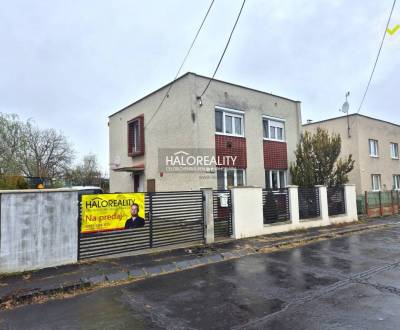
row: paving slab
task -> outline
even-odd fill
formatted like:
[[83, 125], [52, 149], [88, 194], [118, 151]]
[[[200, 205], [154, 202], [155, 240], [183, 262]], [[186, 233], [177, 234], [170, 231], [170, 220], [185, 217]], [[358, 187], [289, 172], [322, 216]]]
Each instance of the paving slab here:
[[172, 263], [173, 264], [169, 264], [161, 265], [161, 267], [163, 270], [163, 271], [167, 273], [177, 271], [177, 269], [176, 265]]
[[144, 270], [148, 275], [153, 276], [159, 275], [163, 273], [164, 272], [161, 266], [153, 266], [151, 267], [145, 267]]
[[108, 274], [105, 276], [107, 281], [112, 282], [127, 280], [128, 278], [128, 272], [117, 272], [119, 273], [114, 273]]
[[188, 261], [180, 261], [175, 263], [178, 269], [183, 270], [188, 269], [192, 267], [192, 264]]
[[104, 275], [97, 275], [93, 276], [89, 278], [88, 277], [89, 282], [93, 285], [99, 284], [106, 281], [106, 276]]
[[129, 277], [137, 278], [142, 277], [146, 275], [145, 271], [141, 268], [132, 268], [128, 270]]

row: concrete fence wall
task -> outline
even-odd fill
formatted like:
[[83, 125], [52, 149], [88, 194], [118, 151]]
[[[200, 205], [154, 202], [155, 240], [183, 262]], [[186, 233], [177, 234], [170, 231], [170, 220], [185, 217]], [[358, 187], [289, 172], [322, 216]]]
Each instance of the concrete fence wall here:
[[290, 221], [282, 223], [277, 223], [264, 226], [263, 219], [262, 188], [247, 187], [233, 188], [232, 193], [233, 221], [233, 238], [237, 239], [242, 238], [275, 233], [325, 226], [342, 223], [357, 221], [356, 191], [355, 185], [345, 185], [345, 205], [346, 213], [338, 216], [329, 216], [328, 211], [327, 188], [324, 186], [317, 186], [319, 191], [320, 213], [320, 218], [304, 219], [300, 220], [299, 212], [298, 193], [298, 186], [288, 186], [290, 216]]
[[78, 212], [78, 197], [76, 191], [44, 191], [36, 190], [27, 192], [19, 191], [0, 192], [0, 273], [18, 272], [77, 262], [78, 230], [77, 226]]

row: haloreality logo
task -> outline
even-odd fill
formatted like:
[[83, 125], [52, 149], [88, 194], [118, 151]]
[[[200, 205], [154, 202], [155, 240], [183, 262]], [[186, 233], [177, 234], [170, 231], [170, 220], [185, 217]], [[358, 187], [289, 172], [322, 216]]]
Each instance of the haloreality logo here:
[[197, 149], [171, 149], [173, 148], [163, 149], [160, 148], [158, 153], [159, 159], [159, 168], [160, 172], [179, 172], [184, 173], [193, 172], [212, 173], [216, 171], [217, 167], [234, 167], [237, 160], [237, 156], [225, 155], [216, 156], [214, 149], [201, 148]]

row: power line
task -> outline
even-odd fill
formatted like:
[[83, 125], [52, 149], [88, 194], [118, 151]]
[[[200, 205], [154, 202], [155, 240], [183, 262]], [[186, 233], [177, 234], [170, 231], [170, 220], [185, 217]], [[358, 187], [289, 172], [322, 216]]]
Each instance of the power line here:
[[178, 77], [180, 73], [180, 72], [184, 65], [193, 47], [202, 28], [214, 3], [215, 0], [212, 0], [204, 17], [188, 50], [176, 74], [173, 80], [170, 84], [166, 92], [166, 93], [162, 99], [156, 110], [153, 114], [148, 122], [147, 121], [146, 127], [148, 126], [154, 117], [160, 109], [162, 106], [167, 97], [169, 97], [169, 93], [174, 83]]
[[389, 16], [380, 45], [379, 49], [373, 68], [367, 85], [362, 99], [360, 103], [359, 107], [357, 111], [357, 115], [359, 113], [361, 109], [369, 89], [370, 83], [371, 85], [372, 78], [376, 68], [377, 64], [383, 45], [387, 32], [394, 8], [397, 0], [394, 0], [393, 3]]
[[[188, 57], [201, 30], [210, 11], [214, 3], [214, 0], [212, 0], [209, 7], [197, 32], [188, 50], [180, 67], [179, 68], [174, 80], [176, 80], [180, 72]], [[171, 85], [172, 87], [172, 84]]]
[[229, 37], [222, 54], [220, 58], [216, 68], [212, 76], [208, 82], [205, 88], [201, 94], [200, 97], [201, 98], [205, 93], [209, 87], [217, 72], [225, 54], [231, 40], [233, 34], [235, 30], [237, 24], [241, 15], [243, 8], [245, 4], [246, 0], [243, 0], [240, 10], [238, 14], [234, 25], [232, 29]]

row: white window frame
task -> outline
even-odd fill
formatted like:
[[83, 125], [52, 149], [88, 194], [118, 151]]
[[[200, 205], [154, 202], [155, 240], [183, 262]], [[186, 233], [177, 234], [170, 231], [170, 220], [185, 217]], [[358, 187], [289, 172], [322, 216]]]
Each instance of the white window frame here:
[[[398, 160], [399, 158], [399, 152], [398, 143], [391, 142], [390, 144], [391, 154], [391, 158], [394, 159]], [[396, 154], [397, 151], [397, 156]]]
[[[269, 180], [270, 185], [272, 186], [272, 172], [276, 172], [277, 174], [278, 190], [274, 190], [272, 191], [277, 191], [280, 189], [285, 188], [287, 185], [287, 170], [265, 170], [268, 172]], [[281, 185], [279, 172], [283, 172], [284, 174], [284, 183], [285, 184]], [[272, 188], [268, 188], [266, 185], [266, 189], [274, 189], [271, 187]]]
[[138, 152], [141, 150], [140, 141], [140, 125], [139, 120], [136, 120], [131, 123], [133, 127], [132, 128], [132, 135], [133, 139], [132, 142], [133, 146], [132, 151], [134, 152]]
[[247, 185], [246, 184], [246, 171], [245, 169], [227, 168], [220, 168], [217, 170], [223, 170], [224, 172], [224, 190], [230, 189], [229, 188], [227, 184], [227, 174], [228, 170], [233, 170], [234, 172], [234, 187], [237, 187], [237, 172], [238, 170], [243, 171], [243, 186]]
[[139, 116], [129, 121], [128, 122], [128, 146], [131, 145], [131, 147], [128, 151], [129, 156], [135, 156], [135, 154], [140, 154], [138, 153], [143, 152], [142, 137], [144, 140], [144, 136], [142, 136], [142, 129], [142, 122], [143, 118], [140, 117], [142, 116]]
[[[244, 112], [239, 110], [226, 108], [218, 106], [215, 106], [215, 111], [219, 111], [222, 112], [222, 132], [217, 132], [215, 129], [215, 134], [218, 135], [231, 136], [240, 137], [244, 137], [245, 135], [245, 130], [244, 132], [245, 127], [244, 122]], [[232, 129], [233, 133], [226, 133], [226, 116], [228, 116], [233, 117], [232, 124]], [[237, 134], [235, 131], [235, 122], [234, 118], [240, 118], [241, 120], [241, 134]]]
[[[375, 158], [379, 157], [379, 147], [378, 140], [373, 139], [369, 139], [369, 156]], [[376, 152], [374, 155], [372, 152], [373, 151], [372, 144], [374, 145], [374, 148]]]
[[[286, 120], [281, 118], [273, 117], [264, 115], [262, 116], [263, 122], [262, 120], [263, 126], [263, 139], [266, 140], [284, 142], [286, 142]], [[270, 138], [270, 127], [281, 128], [282, 128], [282, 139], [274, 138]], [[264, 136], [264, 121], [267, 121], [267, 130], [268, 137]], [[277, 130], [275, 130], [275, 136], [277, 136]], [[275, 126], [271, 123], [278, 124], [278, 126]]]
[[[381, 191], [381, 175], [379, 174], [372, 174], [371, 176], [372, 186], [372, 190], [373, 192], [377, 192]], [[375, 177], [379, 180], [377, 180], [378, 186], [378, 189], [376, 189], [377, 187], [375, 187], [374, 177]]]
[[400, 190], [400, 174], [394, 174], [393, 177], [393, 190]]

